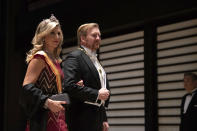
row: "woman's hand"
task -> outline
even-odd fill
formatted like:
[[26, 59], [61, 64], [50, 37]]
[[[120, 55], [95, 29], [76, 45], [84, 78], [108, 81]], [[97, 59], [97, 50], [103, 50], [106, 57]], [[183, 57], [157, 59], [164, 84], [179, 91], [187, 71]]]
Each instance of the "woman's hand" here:
[[65, 110], [63, 106], [62, 105], [62, 104], [66, 104], [66, 102], [64, 101], [57, 101], [49, 99], [48, 100], [48, 107], [52, 112], [57, 113], [63, 110]]

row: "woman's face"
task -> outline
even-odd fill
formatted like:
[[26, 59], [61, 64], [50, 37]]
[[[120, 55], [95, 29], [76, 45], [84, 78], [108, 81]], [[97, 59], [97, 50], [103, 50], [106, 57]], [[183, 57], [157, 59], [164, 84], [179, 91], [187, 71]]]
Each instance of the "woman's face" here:
[[49, 34], [45, 36], [45, 46], [48, 48], [55, 48], [53, 49], [57, 48], [60, 43], [61, 37], [62, 33], [61, 35], [61, 30], [59, 26], [56, 26]]

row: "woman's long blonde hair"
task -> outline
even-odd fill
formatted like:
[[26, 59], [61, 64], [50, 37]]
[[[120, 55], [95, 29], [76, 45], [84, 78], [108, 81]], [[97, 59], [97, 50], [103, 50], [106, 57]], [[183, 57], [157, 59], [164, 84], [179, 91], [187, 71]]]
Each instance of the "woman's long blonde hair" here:
[[63, 35], [60, 25], [59, 21], [58, 21], [54, 15], [50, 15], [52, 16], [48, 19], [43, 19], [45, 20], [41, 21], [37, 28], [34, 36], [32, 41], [33, 47], [27, 54], [26, 61], [28, 64], [36, 52], [41, 51], [39, 50], [43, 50], [44, 46], [44, 37], [50, 33], [55, 27], [59, 26], [61, 31], [59, 32], [61, 33], [60, 36], [60, 42], [58, 46], [55, 50], [55, 56], [58, 60], [60, 62], [62, 61], [60, 57], [60, 52], [61, 54], [62, 47], [61, 47], [63, 43]]

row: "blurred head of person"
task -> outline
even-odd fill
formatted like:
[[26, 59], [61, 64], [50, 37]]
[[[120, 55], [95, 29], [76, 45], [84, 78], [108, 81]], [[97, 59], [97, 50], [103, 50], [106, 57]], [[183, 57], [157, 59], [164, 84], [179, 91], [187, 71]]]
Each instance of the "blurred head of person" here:
[[184, 73], [184, 87], [187, 91], [191, 93], [196, 87], [197, 89], [197, 75], [195, 73], [187, 72], [189, 73]]

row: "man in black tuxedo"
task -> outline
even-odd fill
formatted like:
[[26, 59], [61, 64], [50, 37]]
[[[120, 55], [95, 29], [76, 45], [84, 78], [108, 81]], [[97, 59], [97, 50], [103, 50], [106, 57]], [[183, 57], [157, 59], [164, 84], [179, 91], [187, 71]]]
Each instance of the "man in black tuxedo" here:
[[[71, 103], [66, 112], [66, 120], [68, 125], [69, 131], [108, 131], [109, 125], [107, 119], [105, 107], [107, 107], [109, 102], [109, 98], [110, 94], [108, 81], [104, 70], [98, 61], [96, 52], [98, 48], [99, 50], [101, 39], [101, 34], [99, 29], [99, 25], [95, 23], [87, 23], [89, 24], [84, 24], [79, 27], [77, 33], [79, 48], [69, 54], [68, 55], [63, 65], [64, 75], [64, 92], [68, 93], [71, 99]], [[83, 81], [83, 86], [76, 84], [76, 83], [81, 80]]]
[[183, 96], [182, 100], [181, 109], [181, 120], [180, 131], [197, 131], [197, 75], [193, 73], [185, 73], [184, 76], [184, 87], [188, 93], [187, 94]]

